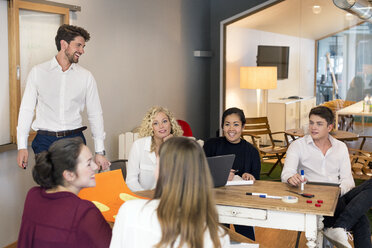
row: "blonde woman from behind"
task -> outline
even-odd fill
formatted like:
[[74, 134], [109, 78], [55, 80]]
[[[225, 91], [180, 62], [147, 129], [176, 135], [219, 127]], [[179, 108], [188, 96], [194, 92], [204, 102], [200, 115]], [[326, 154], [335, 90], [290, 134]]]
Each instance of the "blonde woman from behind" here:
[[158, 166], [155, 172], [157, 181], [153, 200], [133, 200], [125, 202], [121, 207], [116, 218], [110, 248], [126, 247], [139, 247], [174, 248], [182, 247], [193, 248], [219, 248], [230, 247], [229, 237], [219, 224], [212, 189], [212, 181], [204, 152], [198, 143], [185, 137], [175, 137], [169, 139], [161, 145], [159, 153], [160, 157]]

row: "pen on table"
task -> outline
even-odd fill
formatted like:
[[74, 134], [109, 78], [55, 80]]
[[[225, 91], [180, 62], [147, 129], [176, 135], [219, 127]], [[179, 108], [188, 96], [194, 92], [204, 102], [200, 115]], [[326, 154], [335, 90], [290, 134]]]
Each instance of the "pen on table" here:
[[304, 174], [304, 170], [301, 170], [301, 181], [302, 179], [301, 186], [301, 191], [304, 191], [304, 178], [305, 180]]
[[246, 195], [259, 196], [267, 196], [267, 194], [265, 193], [256, 193], [246, 192]]
[[282, 199], [282, 197], [281, 196], [277, 196], [265, 195], [261, 195], [258, 197], [263, 198], [278, 199]]

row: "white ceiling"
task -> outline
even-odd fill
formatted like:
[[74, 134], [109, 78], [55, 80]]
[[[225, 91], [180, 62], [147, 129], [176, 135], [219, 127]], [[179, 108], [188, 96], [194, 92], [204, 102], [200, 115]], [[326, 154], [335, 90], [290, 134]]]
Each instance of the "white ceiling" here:
[[[351, 20], [346, 20], [346, 11], [340, 9], [334, 5], [332, 0], [286, 0], [231, 24], [233, 26], [241, 27], [277, 33], [316, 40], [343, 30], [363, 21], [354, 15], [350, 16]], [[315, 4], [321, 6], [321, 11], [318, 15], [313, 13], [312, 8]]]

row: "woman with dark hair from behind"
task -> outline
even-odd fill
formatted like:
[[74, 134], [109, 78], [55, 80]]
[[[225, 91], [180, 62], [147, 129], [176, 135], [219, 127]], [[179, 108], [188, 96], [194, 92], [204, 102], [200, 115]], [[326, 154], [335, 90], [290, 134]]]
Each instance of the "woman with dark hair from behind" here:
[[[222, 117], [221, 126], [223, 130], [223, 137], [211, 138], [206, 141], [203, 147], [207, 157], [231, 154], [235, 154], [235, 159], [228, 179], [229, 181], [237, 178], [245, 180], [256, 180], [260, 179], [260, 175], [261, 165], [259, 153], [255, 147], [245, 140], [241, 138], [243, 128], [246, 122], [244, 113], [241, 109], [233, 107], [225, 110]], [[235, 225], [235, 231], [255, 241], [254, 231], [253, 227], [247, 226]]]
[[92, 158], [92, 154], [87, 146], [85, 146], [81, 138], [67, 138], [56, 141], [50, 146], [49, 150], [41, 153], [36, 157], [36, 163], [32, 172], [35, 181], [41, 187], [34, 187], [29, 190], [26, 198], [20, 231], [18, 241], [18, 247], [52, 248], [73, 247], [109, 247], [111, 236], [111, 228], [105, 220], [100, 212], [92, 202], [80, 199], [77, 195], [82, 188], [95, 186], [95, 171], [98, 167]]
[[197, 142], [184, 137], [172, 137], [161, 145], [159, 153], [160, 157], [155, 174], [157, 181], [153, 200], [133, 200], [125, 202], [121, 207], [116, 218], [110, 248], [123, 247], [151, 247], [161, 248], [166, 247], [211, 248], [229, 247], [229, 237], [219, 224], [217, 211], [214, 203], [212, 190], [213, 186], [208, 166], [203, 150]]

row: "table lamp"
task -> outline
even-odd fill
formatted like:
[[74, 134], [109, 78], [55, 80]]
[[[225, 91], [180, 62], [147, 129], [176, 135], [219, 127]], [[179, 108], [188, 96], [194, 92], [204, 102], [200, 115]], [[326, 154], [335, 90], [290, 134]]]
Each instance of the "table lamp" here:
[[261, 90], [263, 90], [263, 100], [264, 108], [266, 112], [265, 115], [267, 115], [268, 89], [273, 89], [277, 88], [277, 67], [272, 67], [261, 66], [257, 67], [240, 67], [240, 88], [247, 89], [256, 89], [257, 99], [257, 115], [258, 117], [262, 116], [261, 109]]

